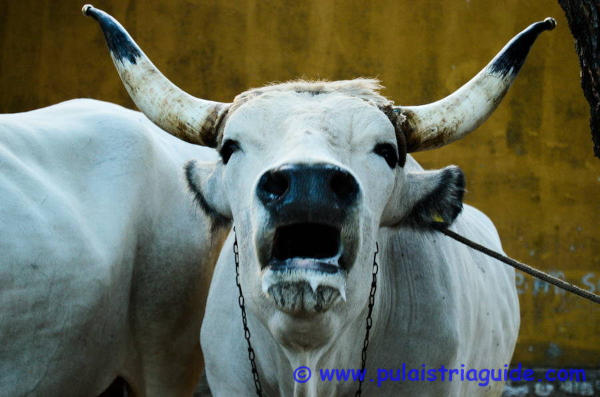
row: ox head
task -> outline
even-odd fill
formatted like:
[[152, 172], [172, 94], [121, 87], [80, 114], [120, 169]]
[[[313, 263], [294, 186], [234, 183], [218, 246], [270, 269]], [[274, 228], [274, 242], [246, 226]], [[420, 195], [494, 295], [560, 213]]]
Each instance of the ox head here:
[[434, 222], [450, 225], [461, 210], [464, 181], [462, 172], [454, 166], [435, 171], [409, 170], [407, 153], [440, 147], [464, 136], [476, 128], [493, 112], [512, 83], [539, 33], [556, 26], [552, 18], [533, 24], [515, 37], [480, 73], [458, 90], [442, 100], [422, 106], [396, 106], [378, 93], [378, 81], [362, 79], [333, 82], [291, 82], [251, 90], [241, 94], [229, 105], [192, 97], [173, 85], [157, 70], [118, 22], [107, 14], [87, 5], [83, 13], [96, 19], [102, 27], [114, 62], [127, 90], [138, 107], [156, 124], [173, 135], [193, 143], [215, 147], [220, 153], [220, 161], [210, 164], [191, 162], [186, 167], [187, 180], [203, 209], [217, 221], [235, 223], [240, 244], [241, 282], [251, 309], [257, 312], [274, 334], [283, 340], [290, 324], [321, 325], [326, 340], [342, 324], [364, 312], [369, 291], [371, 267], [378, 229], [382, 226], [403, 226], [425, 229]]

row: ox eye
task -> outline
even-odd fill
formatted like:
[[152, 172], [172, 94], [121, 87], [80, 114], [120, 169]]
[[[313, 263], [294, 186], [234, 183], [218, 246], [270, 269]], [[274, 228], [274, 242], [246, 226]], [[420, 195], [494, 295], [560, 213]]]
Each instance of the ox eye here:
[[224, 164], [227, 164], [230, 158], [233, 153], [240, 149], [239, 143], [237, 141], [233, 140], [226, 140], [223, 144], [219, 151], [219, 153], [222, 158]]
[[397, 152], [395, 148], [392, 144], [386, 143], [378, 143], [373, 150], [374, 153], [384, 158], [388, 165], [393, 169], [397, 165], [398, 161], [398, 156]]

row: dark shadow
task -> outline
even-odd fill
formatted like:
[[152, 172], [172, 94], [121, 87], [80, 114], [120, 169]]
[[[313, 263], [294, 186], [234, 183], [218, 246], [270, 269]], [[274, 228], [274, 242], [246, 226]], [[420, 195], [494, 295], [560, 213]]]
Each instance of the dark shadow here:
[[117, 377], [105, 391], [101, 393], [98, 397], [133, 397], [133, 394], [127, 382], [121, 377]]
[[196, 387], [193, 397], [212, 397], [211, 391], [210, 391], [206, 376], [206, 373], [203, 371], [202, 375]]

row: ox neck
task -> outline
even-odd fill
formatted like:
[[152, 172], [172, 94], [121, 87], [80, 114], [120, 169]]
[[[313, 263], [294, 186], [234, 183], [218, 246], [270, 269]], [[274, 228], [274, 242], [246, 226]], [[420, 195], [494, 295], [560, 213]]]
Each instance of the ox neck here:
[[[361, 395], [362, 387], [362, 382], [345, 382], [341, 383], [322, 381], [320, 375], [320, 369], [352, 368], [363, 372], [366, 367], [367, 352], [371, 338], [376, 339], [376, 327], [371, 331], [372, 327], [378, 322], [378, 312], [372, 310], [379, 300], [377, 296], [377, 274], [379, 270], [377, 259], [379, 248], [378, 243], [373, 258], [373, 267], [371, 288], [366, 302], [359, 315], [332, 338], [317, 344], [317, 348], [309, 345], [301, 347], [296, 344], [275, 342], [282, 349], [275, 349], [281, 353], [276, 361], [285, 362], [290, 366], [292, 371], [307, 367], [312, 371], [312, 378], [306, 382], [295, 381], [293, 385], [293, 396], [310, 396], [335, 395], [351, 393], [355, 390], [357, 396]], [[250, 361], [258, 395], [261, 395], [262, 386], [255, 370], [254, 350], [248, 332], [247, 341], [250, 353]], [[292, 335], [288, 336], [290, 340], [302, 339], [304, 328], [300, 326], [292, 330]], [[289, 375], [283, 371], [277, 375], [280, 393], [282, 385], [289, 383]], [[239, 266], [239, 258], [237, 250], [237, 237], [234, 244], [234, 251], [236, 262], [236, 270]], [[243, 328], [246, 328], [245, 309], [241, 302]], [[263, 349], [259, 341], [255, 341], [258, 351], [270, 351]], [[244, 303], [244, 298], [240, 285], [238, 284], [240, 294], [239, 301]], [[317, 328], [311, 320], [313, 330]]]

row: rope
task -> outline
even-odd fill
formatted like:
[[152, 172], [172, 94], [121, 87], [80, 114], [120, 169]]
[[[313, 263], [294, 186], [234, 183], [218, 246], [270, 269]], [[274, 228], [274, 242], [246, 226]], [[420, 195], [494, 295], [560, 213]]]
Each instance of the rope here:
[[600, 296], [583, 289], [579, 287], [520, 262], [494, 251], [470, 240], [448, 229], [441, 224], [433, 224], [434, 228], [444, 234], [470, 247], [507, 264], [515, 268], [544, 281], [596, 303], [600, 304]]

